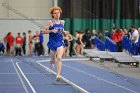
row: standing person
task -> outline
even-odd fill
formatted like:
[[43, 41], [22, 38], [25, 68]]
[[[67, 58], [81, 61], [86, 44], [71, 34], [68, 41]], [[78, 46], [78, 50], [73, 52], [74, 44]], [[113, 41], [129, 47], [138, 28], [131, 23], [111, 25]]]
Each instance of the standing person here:
[[7, 43], [7, 51], [8, 55], [12, 56], [13, 54], [13, 50], [14, 42], [14, 38], [11, 32], [9, 32], [5, 37], [4, 39]]
[[32, 38], [33, 38], [31, 31], [31, 30], [28, 31], [29, 37], [29, 55], [32, 55], [32, 48], [33, 42]]
[[26, 34], [27, 33], [23, 32], [23, 45], [22, 46], [23, 54], [26, 55]]
[[41, 55], [39, 54], [40, 46], [39, 35], [39, 31], [36, 31], [36, 33], [33, 37], [34, 41], [34, 47], [35, 45], [34, 51], [35, 55], [39, 55], [37, 56]]
[[138, 43], [139, 37], [139, 33], [137, 29], [136, 30], [135, 26], [132, 25], [131, 28], [132, 34], [131, 35], [131, 39], [135, 44]]
[[63, 37], [65, 45], [63, 57], [69, 57], [69, 53], [71, 42], [73, 39], [72, 35], [69, 33], [65, 34], [64, 33]]
[[118, 52], [122, 52], [122, 42], [123, 32], [119, 29], [115, 29], [117, 30], [113, 33], [112, 38], [115, 43], [116, 41], [117, 46], [117, 50]]
[[76, 41], [74, 45], [74, 51], [77, 57], [82, 57], [83, 53], [83, 49], [84, 45], [83, 40], [83, 33], [80, 29], [80, 31], [76, 32], [76, 38], [75, 39]]
[[4, 38], [4, 40], [6, 44], [6, 55], [9, 55], [10, 51], [10, 47], [8, 43], [7, 37], [9, 36], [11, 32], [8, 32]]
[[21, 35], [20, 34], [19, 32], [18, 34], [15, 40], [16, 40], [16, 49], [15, 47], [16, 51], [16, 56], [22, 56], [22, 52], [21, 54], [22, 51], [23, 39]]
[[63, 34], [62, 36], [63, 32], [65, 34], [68, 32], [64, 31], [64, 25], [65, 21], [63, 20], [61, 20], [59, 19], [62, 12], [61, 8], [57, 6], [55, 6], [51, 8], [50, 13], [52, 15], [52, 19], [48, 21], [48, 22], [47, 26], [42, 29], [44, 33], [49, 34], [49, 40], [47, 44], [47, 45], [51, 52], [50, 55], [51, 55], [51, 59], [50, 60], [51, 66], [53, 66], [55, 62], [55, 57], [57, 60], [57, 71], [56, 80], [58, 81], [60, 80], [60, 76], [62, 65], [62, 59], [64, 48]]
[[39, 55], [42, 56], [45, 54], [44, 47], [43, 43], [44, 41], [43, 31], [41, 30], [39, 35], [39, 39], [40, 45]]

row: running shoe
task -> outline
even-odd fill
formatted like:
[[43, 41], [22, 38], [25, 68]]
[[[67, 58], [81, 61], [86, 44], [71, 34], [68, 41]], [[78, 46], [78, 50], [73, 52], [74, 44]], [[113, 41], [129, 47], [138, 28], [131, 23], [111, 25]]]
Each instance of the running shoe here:
[[50, 68], [53, 69], [54, 69], [54, 63], [50, 63]]
[[60, 81], [60, 76], [58, 74], [56, 77], [56, 81]]

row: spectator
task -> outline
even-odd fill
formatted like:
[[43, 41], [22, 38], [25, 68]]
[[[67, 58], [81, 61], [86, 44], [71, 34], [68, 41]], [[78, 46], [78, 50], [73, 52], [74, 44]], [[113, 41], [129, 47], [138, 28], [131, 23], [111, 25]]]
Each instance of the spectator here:
[[23, 54], [26, 55], [26, 34], [27, 33], [23, 32], [23, 45], [22, 46]]
[[76, 38], [75, 39], [76, 41], [74, 45], [74, 49], [76, 56], [81, 56], [83, 52], [83, 50], [84, 44], [82, 40], [83, 36], [83, 32], [82, 31], [78, 31], [77, 33], [76, 31]]
[[105, 36], [109, 37], [110, 38], [111, 38], [111, 34], [107, 28], [103, 31], [105, 32]]
[[114, 33], [117, 29], [116, 25], [115, 28], [114, 26], [111, 33], [111, 37], [113, 40], [113, 35]]
[[131, 34], [131, 39], [134, 43], [138, 43], [139, 38], [139, 34], [137, 28], [136, 30], [135, 26], [131, 26], [132, 36]]
[[90, 31], [91, 30], [87, 29], [86, 28], [85, 33], [83, 36], [83, 41], [85, 45], [85, 48], [91, 48], [91, 38]]
[[115, 43], [116, 41], [117, 47], [118, 52], [122, 52], [122, 40], [123, 32], [119, 29], [117, 29], [113, 34], [112, 38]]
[[101, 31], [99, 29], [98, 32], [98, 38], [101, 40], [103, 40], [103, 35]]
[[41, 29], [39, 36], [39, 40], [40, 46], [39, 55], [41, 56], [45, 54], [44, 47], [43, 43], [44, 41], [43, 31]]
[[0, 55], [4, 55], [5, 49], [5, 47], [1, 40], [0, 41]]
[[4, 38], [5, 42], [6, 40], [7, 46], [7, 55], [12, 56], [13, 54], [13, 48], [14, 42], [14, 38], [11, 32], [9, 32]]
[[22, 51], [23, 39], [20, 34], [19, 32], [16, 38], [16, 50], [15, 48], [16, 52], [16, 56], [22, 56]]
[[65, 35], [64, 33], [64, 37], [63, 35], [65, 45], [64, 50], [63, 56], [65, 57], [69, 57], [69, 53], [71, 42], [73, 39], [72, 35], [70, 33], [66, 33]]
[[28, 42], [29, 46], [29, 55], [32, 55], [32, 48], [33, 42], [32, 38], [33, 38], [31, 30], [28, 31], [29, 37], [29, 44]]
[[35, 49], [34, 48], [34, 53], [38, 55], [39, 55], [40, 47], [39, 32], [37, 31], [36, 30], [36, 35], [33, 36]]
[[97, 33], [95, 29], [93, 29], [91, 39], [91, 47], [93, 50], [94, 46], [94, 39], [97, 35]]
[[124, 35], [128, 37], [129, 39], [130, 35], [127, 28], [124, 28]]

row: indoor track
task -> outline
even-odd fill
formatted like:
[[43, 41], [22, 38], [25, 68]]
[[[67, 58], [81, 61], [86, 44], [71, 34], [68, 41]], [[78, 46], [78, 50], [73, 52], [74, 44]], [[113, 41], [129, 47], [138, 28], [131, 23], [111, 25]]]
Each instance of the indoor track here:
[[85, 93], [135, 93], [140, 93], [140, 80], [138, 79], [132, 78], [118, 74], [114, 72], [108, 71], [108, 70], [90, 66], [83, 64], [77, 61], [81, 61], [88, 60], [85, 58], [79, 58], [81, 59], [75, 58], [63, 59], [63, 65], [61, 75], [62, 75], [61, 80], [62, 81], [56, 82], [55, 78], [56, 66], [52, 69], [50, 66], [49, 61], [49, 57], [39, 57], [35, 56], [31, 57], [13, 57], [3, 56], [1, 57], [0, 58], [0, 93]]

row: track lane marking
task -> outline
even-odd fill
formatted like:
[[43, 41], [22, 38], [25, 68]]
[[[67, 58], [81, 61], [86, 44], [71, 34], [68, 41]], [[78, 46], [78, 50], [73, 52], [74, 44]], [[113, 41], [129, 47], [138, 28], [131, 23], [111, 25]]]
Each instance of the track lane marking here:
[[[36, 75], [43, 74], [47, 74], [45, 73], [23, 73], [26, 75]], [[16, 73], [0, 73], [0, 75], [14, 75], [18, 73]]]
[[11, 61], [14, 68], [18, 76], [23, 87], [25, 91], [25, 93], [29, 93], [29, 92], [24, 83], [24, 82], [21, 77], [14, 63], [14, 62], [10, 56], [10, 61]]
[[[103, 81], [107, 83], [121, 88], [125, 90], [129, 91], [133, 93], [139, 93], [135, 91], [125, 87], [126, 86], [122, 86], [112, 82], [104, 79], [92, 74], [90, 74], [86, 72], [73, 67], [66, 65], [63, 64], [63, 66], [67, 67], [82, 73], [89, 76], [96, 78], [99, 80]], [[36, 62], [40, 63], [45, 62], [51, 61], [49, 60], [40, 60]], [[62, 61], [65, 61], [72, 60], [72, 61], [76, 59], [62, 59]], [[78, 60], [77, 58], [76, 60]], [[79, 60], [81, 60], [80, 58]], [[42, 64], [41, 63], [41, 65], [42, 65]]]
[[30, 82], [26, 76], [23, 72], [18, 64], [19, 64], [17, 61], [16, 65], [20, 71], [22, 75], [30, 87], [33, 93], [37, 93], [35, 89]]
[[[76, 89], [83, 93], [90, 93], [88, 91], [81, 87], [70, 81], [62, 76], [60, 76], [61, 79]], [[55, 76], [56, 74], [57, 73], [47, 67], [41, 64], [40, 61], [37, 61], [36, 63], [43, 68], [49, 72], [54, 74]], [[45, 61], [50, 61], [48, 60], [47, 60]]]

